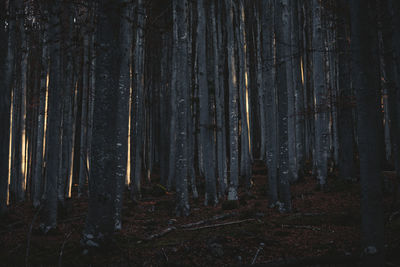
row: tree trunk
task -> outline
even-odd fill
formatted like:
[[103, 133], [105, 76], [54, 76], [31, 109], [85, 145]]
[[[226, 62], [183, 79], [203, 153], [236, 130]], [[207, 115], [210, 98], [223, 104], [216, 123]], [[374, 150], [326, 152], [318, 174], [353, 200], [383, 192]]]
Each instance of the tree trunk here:
[[353, 97], [350, 78], [350, 56], [349, 49], [350, 44], [348, 40], [349, 38], [349, 7], [346, 0], [340, 0], [338, 3], [338, 8], [339, 12], [338, 17], [339, 18], [337, 36], [338, 45], [339, 75], [339, 85], [338, 108], [338, 115], [339, 153], [339, 165], [338, 163], [340, 177], [347, 180], [353, 180], [355, 174], [354, 157], [354, 153], [353, 149], [354, 145], [353, 124]]
[[177, 150], [176, 173], [176, 189], [177, 203], [176, 212], [177, 216], [187, 216], [189, 213], [189, 209], [187, 181], [187, 148], [187, 106], [189, 102], [188, 96], [189, 90], [188, 86], [189, 84], [187, 72], [189, 67], [187, 63], [188, 35], [188, 27], [187, 23], [188, 9], [188, 4], [187, 0], [174, 0], [174, 11], [176, 15], [177, 22], [176, 23], [177, 28], [174, 37], [178, 39], [173, 42], [178, 45], [176, 49], [177, 77], [176, 87], [177, 107], [177, 137], [176, 144]]
[[289, 56], [290, 52], [290, 47], [286, 44], [290, 43], [289, 21], [288, 0], [278, 0], [275, 6], [275, 20], [276, 48], [277, 80], [278, 102], [278, 132], [279, 160], [279, 192], [282, 205], [280, 205], [280, 212], [291, 212], [290, 174], [289, 163], [288, 137], [288, 83], [292, 81], [291, 76], [289, 78], [287, 71], [291, 61]]
[[[9, 11], [8, 30], [7, 32], [5, 27], [0, 27], [0, 71], [4, 75], [0, 83], [0, 124], [4, 127], [0, 132], [0, 215], [2, 215], [7, 209], [9, 189], [9, 160], [9, 156], [10, 120], [11, 92], [11, 86], [14, 64], [14, 54], [15, 36], [14, 32], [15, 28], [15, 11], [11, 2], [8, 12]], [[4, 2], [0, 8], [0, 23], [4, 24], [6, 17], [6, 7]]]
[[320, 1], [316, 0], [313, 0], [313, 39], [312, 43], [313, 53], [313, 70], [314, 94], [316, 106], [315, 107], [315, 152], [314, 156], [316, 160], [317, 174], [320, 186], [324, 187], [326, 183], [328, 167], [327, 165], [328, 155], [328, 140], [329, 136], [328, 113], [328, 93], [326, 88], [324, 66], [325, 63], [324, 58], [324, 44], [322, 22], [322, 7]]
[[118, 159], [118, 132], [117, 128], [118, 116], [118, 106], [120, 102], [119, 83], [121, 62], [120, 39], [121, 3], [109, 0], [103, 0], [99, 2], [98, 13], [97, 31], [96, 68], [96, 97], [94, 106], [93, 134], [92, 143], [92, 165], [90, 169], [89, 190], [89, 207], [83, 237], [83, 242], [88, 246], [98, 246], [100, 243], [108, 241], [114, 231], [116, 214], [115, 203], [118, 182], [115, 176], [119, 164], [126, 164]]
[[[384, 231], [383, 210], [380, 167], [378, 129], [379, 117], [375, 108], [377, 92], [379, 88], [379, 74], [375, 69], [378, 64], [376, 50], [378, 41], [377, 36], [375, 16], [376, 8], [376, 2], [371, 0], [354, 0], [350, 2], [351, 18], [351, 33], [352, 69], [353, 85], [356, 91], [358, 118], [358, 134], [360, 162], [360, 171], [362, 196], [361, 203], [362, 225], [363, 266], [384, 266]], [[369, 28], [364, 26], [369, 24]]]
[[59, 104], [62, 94], [61, 85], [61, 56], [60, 35], [61, 31], [59, 15], [61, 5], [61, 1], [57, 1], [49, 5], [50, 16], [49, 25], [49, 52], [50, 60], [49, 77], [48, 100], [49, 105], [48, 114], [48, 128], [47, 139], [46, 137], [48, 155], [46, 165], [46, 186], [45, 190], [42, 223], [43, 221], [42, 228], [45, 233], [57, 226], [57, 189], [60, 163], [61, 139], [61, 127], [62, 105]]

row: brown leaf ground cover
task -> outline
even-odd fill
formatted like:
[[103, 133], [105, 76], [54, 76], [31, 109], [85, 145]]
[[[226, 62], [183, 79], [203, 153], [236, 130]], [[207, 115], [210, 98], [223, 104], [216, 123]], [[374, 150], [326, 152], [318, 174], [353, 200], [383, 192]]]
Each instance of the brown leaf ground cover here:
[[[34, 220], [36, 212], [29, 203], [22, 203], [11, 207], [9, 213], [0, 220], [0, 266], [222, 266], [260, 264], [258, 266], [357, 266], [360, 253], [360, 194], [359, 185], [345, 182], [333, 177], [329, 178], [329, 187], [323, 192], [316, 187], [316, 180], [309, 175], [292, 186], [293, 214], [280, 214], [277, 209], [269, 208], [266, 193], [267, 184], [266, 169], [259, 163], [254, 165], [253, 174], [254, 185], [249, 193], [242, 189], [238, 203], [224, 202], [214, 207], [204, 207], [202, 197], [196, 201], [191, 200], [191, 216], [184, 218], [174, 216], [174, 194], [164, 193], [158, 185], [156, 177], [143, 187], [143, 200], [136, 204], [126, 198], [123, 210], [123, 228], [107, 246], [99, 249], [85, 250], [80, 244], [81, 233], [84, 225], [87, 204], [85, 198], [74, 198], [68, 201], [68, 208], [61, 212], [57, 229], [46, 235], [40, 234], [38, 219]], [[385, 192], [386, 250], [388, 266], [400, 266], [400, 217], [394, 212], [400, 208], [393, 204], [394, 193]]]

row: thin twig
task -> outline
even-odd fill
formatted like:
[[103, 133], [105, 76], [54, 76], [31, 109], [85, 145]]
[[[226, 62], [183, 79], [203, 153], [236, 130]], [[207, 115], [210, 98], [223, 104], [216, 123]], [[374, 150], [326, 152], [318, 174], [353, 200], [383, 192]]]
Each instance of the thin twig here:
[[59, 255], [59, 265], [58, 263], [59, 267], [63, 266], [62, 265], [62, 258], [65, 245], [72, 234], [73, 232], [73, 230], [72, 230], [66, 235], [61, 247]]
[[255, 221], [255, 219], [244, 219], [246, 220], [234, 221], [225, 223], [209, 225], [200, 227], [192, 228], [183, 229], [183, 230], [190, 231], [200, 230], [203, 229], [212, 228], [224, 226], [230, 225], [243, 223], [244, 222]]
[[236, 215], [236, 213], [228, 213], [230, 214], [225, 214], [213, 216], [211, 219], [203, 220], [193, 223], [186, 224], [181, 226], [183, 228], [190, 228], [194, 226], [197, 226], [203, 224], [209, 223], [213, 221], [219, 220], [231, 217]]
[[321, 228], [316, 227], [307, 225], [288, 225], [282, 224], [282, 228], [289, 228], [302, 229], [306, 229], [316, 231], [321, 231]]
[[264, 247], [264, 243], [260, 243], [260, 244], [259, 248], [258, 248], [256, 253], [252, 261], [251, 265], [254, 265], [260, 252], [263, 248]]
[[169, 227], [165, 229], [161, 232], [156, 234], [154, 234], [146, 238], [145, 240], [149, 241], [150, 240], [161, 237], [177, 229], [176, 227]]

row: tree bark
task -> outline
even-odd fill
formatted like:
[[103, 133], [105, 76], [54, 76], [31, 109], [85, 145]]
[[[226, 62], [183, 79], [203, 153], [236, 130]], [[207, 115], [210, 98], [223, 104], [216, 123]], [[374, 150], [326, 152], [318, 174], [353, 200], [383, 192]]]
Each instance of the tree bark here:
[[[358, 117], [358, 134], [360, 162], [360, 170], [362, 197], [361, 202], [362, 226], [363, 266], [384, 266], [384, 232], [383, 211], [382, 194], [380, 176], [380, 167], [378, 129], [379, 117], [375, 108], [377, 94], [379, 87], [379, 73], [376, 72], [375, 66], [378, 65], [376, 51], [378, 41], [377, 36], [375, 16], [376, 8], [376, 2], [371, 0], [367, 1], [363, 0], [354, 0], [350, 2], [351, 28], [352, 76], [356, 94]], [[364, 26], [369, 24], [369, 28]]]

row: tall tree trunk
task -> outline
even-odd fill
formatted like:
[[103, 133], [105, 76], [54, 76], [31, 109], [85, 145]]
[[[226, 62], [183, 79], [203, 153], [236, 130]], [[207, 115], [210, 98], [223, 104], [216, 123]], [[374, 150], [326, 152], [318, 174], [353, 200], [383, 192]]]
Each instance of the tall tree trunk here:
[[227, 43], [227, 52], [228, 74], [229, 102], [229, 131], [230, 153], [230, 178], [228, 192], [228, 200], [238, 200], [238, 191], [239, 164], [238, 137], [239, 133], [238, 124], [238, 90], [236, 65], [235, 54], [235, 50], [234, 31], [233, 27], [234, 19], [233, 5], [232, 0], [225, 0], [226, 12], [226, 21]]
[[[0, 27], [0, 71], [4, 75], [0, 83], [0, 124], [4, 126], [0, 132], [0, 209], [0, 215], [6, 211], [8, 199], [9, 173], [9, 157], [10, 117], [11, 95], [11, 84], [14, 66], [14, 54], [15, 36], [14, 32], [15, 28], [15, 11], [13, 7], [12, 1], [9, 5], [9, 9], [8, 32], [5, 27]], [[6, 15], [5, 1], [0, 8], [0, 22], [1, 24], [5, 23]]]
[[278, 201], [278, 177], [277, 168], [278, 161], [277, 154], [278, 156], [277, 140], [278, 136], [277, 129], [277, 103], [276, 96], [277, 96], [275, 80], [275, 56], [274, 33], [274, 0], [268, 0], [266, 1], [262, 1], [262, 13], [261, 17], [262, 35], [262, 63], [263, 61], [262, 71], [263, 81], [262, 86], [266, 93], [266, 105], [265, 105], [266, 123], [269, 127], [266, 127], [266, 163], [268, 170], [268, 187], [269, 205], [274, 206]]
[[119, 231], [122, 227], [122, 221], [121, 217], [123, 196], [125, 185], [125, 180], [127, 168], [127, 158], [128, 150], [127, 152], [129, 134], [128, 130], [129, 122], [129, 112], [130, 92], [131, 82], [132, 50], [133, 30], [133, 26], [130, 19], [133, 17], [133, 5], [131, 0], [125, 0], [123, 3], [124, 7], [121, 20], [120, 50], [122, 54], [121, 59], [118, 96], [117, 119], [117, 160], [118, 162], [116, 172], [116, 190], [115, 207], [116, 211], [114, 220], [115, 220], [114, 228]]
[[132, 180], [133, 184], [133, 190], [131, 190], [133, 199], [139, 200], [141, 197], [140, 187], [141, 189], [141, 179], [143, 159], [143, 151], [145, 124], [144, 115], [145, 110], [144, 105], [144, 40], [143, 32], [145, 12], [142, 0], [137, 0], [137, 21], [136, 36], [135, 38], [136, 42], [134, 52], [134, 86], [134, 90], [136, 93], [134, 101], [134, 112], [132, 115], [133, 121], [134, 137], [133, 147], [134, 145], [133, 163], [132, 174], [134, 175]]
[[337, 38], [338, 44], [339, 78], [338, 115], [339, 153], [339, 165], [338, 163], [340, 177], [347, 180], [353, 180], [355, 174], [354, 157], [354, 153], [353, 149], [354, 145], [353, 124], [353, 104], [352, 106], [353, 97], [350, 78], [350, 53], [349, 49], [350, 44], [348, 40], [349, 38], [349, 7], [346, 0], [340, 0], [338, 3], [339, 19], [338, 23]]
[[99, 2], [98, 13], [97, 31], [96, 68], [96, 96], [94, 106], [93, 135], [92, 156], [92, 165], [90, 169], [89, 190], [89, 207], [83, 237], [83, 242], [88, 246], [98, 246], [99, 244], [108, 240], [114, 231], [116, 214], [115, 203], [117, 191], [117, 179], [115, 175], [119, 164], [126, 164], [118, 158], [118, 129], [117, 125], [118, 119], [118, 106], [120, 102], [119, 84], [121, 61], [120, 41], [121, 1], [103, 0]]
[[275, 21], [276, 47], [277, 80], [278, 102], [278, 125], [279, 165], [279, 192], [282, 205], [280, 205], [280, 212], [290, 212], [292, 208], [291, 205], [290, 178], [288, 140], [288, 83], [292, 81], [291, 77], [288, 76], [287, 69], [291, 61], [289, 56], [290, 52], [290, 47], [286, 44], [290, 43], [289, 21], [288, 0], [277, 0], [275, 7]]
[[324, 69], [325, 69], [324, 64], [325, 64], [324, 57], [324, 44], [322, 22], [322, 7], [320, 1], [316, 0], [313, 0], [313, 39], [312, 43], [313, 51], [313, 70], [314, 94], [316, 106], [315, 107], [315, 152], [314, 156], [316, 160], [317, 168], [317, 174], [320, 186], [323, 187], [326, 183], [328, 167], [327, 165], [328, 155], [328, 140], [329, 136], [328, 113], [328, 93], [326, 87]]
[[[376, 66], [378, 65], [376, 51], [378, 41], [375, 17], [376, 7], [376, 1], [354, 0], [350, 2], [351, 26], [351, 30], [352, 72], [353, 82], [356, 92], [358, 119], [358, 134], [360, 162], [360, 170], [362, 197], [361, 202], [362, 226], [363, 266], [384, 266], [384, 228], [382, 194], [380, 176], [380, 167], [378, 129], [379, 117], [375, 108], [376, 102], [376, 98], [379, 87], [379, 74], [376, 70]], [[364, 26], [369, 24], [369, 28]]]
[[61, 135], [61, 126], [62, 106], [59, 102], [62, 96], [61, 83], [61, 54], [60, 37], [61, 31], [59, 15], [61, 5], [61, 1], [56, 1], [49, 5], [50, 20], [49, 21], [49, 54], [50, 58], [49, 79], [48, 98], [49, 104], [48, 115], [48, 128], [47, 139], [46, 137], [48, 155], [46, 165], [46, 186], [45, 190], [42, 223], [42, 228], [44, 232], [48, 232], [51, 229], [55, 228], [57, 223], [57, 189], [60, 163]]
[[218, 203], [216, 189], [215, 170], [213, 145], [214, 139], [213, 130], [210, 113], [211, 106], [209, 102], [209, 92], [207, 75], [206, 34], [206, 15], [204, 4], [204, 0], [199, 0], [197, 3], [198, 18], [197, 25], [197, 38], [196, 40], [197, 44], [198, 72], [199, 92], [200, 114], [200, 142], [204, 166], [204, 172], [206, 185], [205, 200], [205, 205], [211, 204], [212, 205]]
[[[37, 127], [36, 152], [36, 159], [34, 168], [33, 181], [32, 193], [33, 197], [33, 203], [34, 207], [38, 207], [40, 203], [43, 192], [43, 168], [44, 146], [44, 136], [45, 132], [44, 125], [45, 120], [46, 98], [48, 75], [48, 63], [49, 59], [48, 50], [48, 25], [45, 21], [42, 31], [42, 44], [41, 67], [40, 81], [39, 104], [38, 118]], [[44, 9], [46, 15], [48, 14], [46, 9]]]
[[177, 150], [176, 173], [176, 191], [177, 201], [176, 214], [179, 216], [187, 216], [189, 213], [188, 191], [187, 172], [187, 129], [187, 106], [189, 102], [188, 96], [189, 90], [188, 86], [189, 84], [187, 72], [189, 67], [187, 63], [188, 35], [188, 27], [187, 23], [188, 9], [188, 4], [187, 0], [174, 0], [174, 12], [176, 12], [177, 20], [176, 24], [177, 28], [174, 43], [177, 44], [176, 54], [177, 72], [176, 94], [177, 100], [177, 138], [176, 142]]

